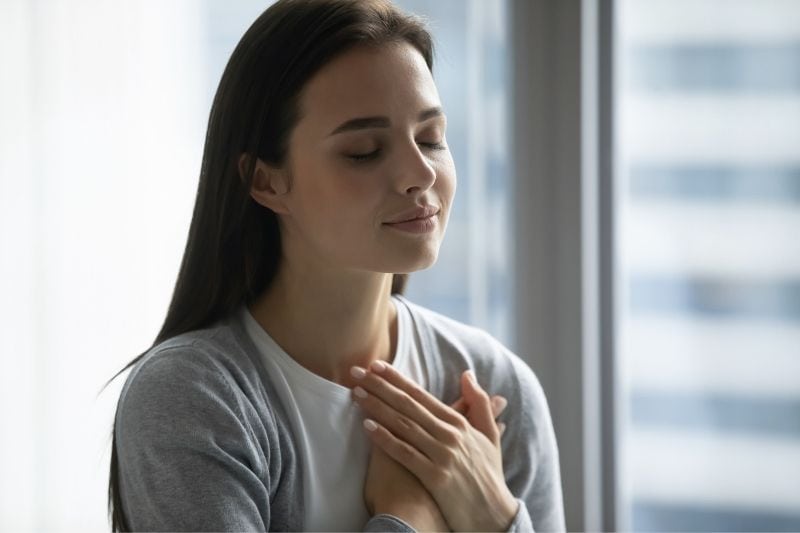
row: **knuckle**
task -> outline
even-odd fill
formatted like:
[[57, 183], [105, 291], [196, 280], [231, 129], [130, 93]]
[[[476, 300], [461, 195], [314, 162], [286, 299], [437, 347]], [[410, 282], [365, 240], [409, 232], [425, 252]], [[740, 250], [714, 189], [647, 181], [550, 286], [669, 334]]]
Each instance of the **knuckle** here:
[[490, 396], [486, 391], [481, 388], [480, 388], [475, 391], [475, 393], [479, 400], [485, 402], [489, 403], [491, 401]]
[[410, 387], [410, 391], [409, 393], [411, 397], [417, 400], [421, 400], [424, 396], [424, 392], [421, 387], [415, 384]]
[[467, 419], [462, 415], [455, 419], [452, 425], [460, 434], [466, 431], [470, 425]]
[[448, 428], [444, 434], [444, 441], [447, 446], [455, 446], [459, 444], [461, 436], [461, 430], [457, 429], [452, 429]]
[[407, 394], [402, 394], [399, 401], [403, 410], [407, 412], [415, 406], [415, 401]]
[[446, 488], [448, 485], [452, 476], [450, 472], [446, 469], [442, 468], [437, 468], [430, 473], [429, 481], [431, 488], [435, 491], [440, 490]]
[[414, 429], [414, 425], [411, 421], [411, 420], [406, 417], [401, 415], [397, 417], [397, 422], [398, 420], [399, 425], [406, 429]]
[[447, 448], [443, 454], [442, 461], [443, 466], [448, 469], [454, 465], [457, 461], [457, 455], [453, 448]]

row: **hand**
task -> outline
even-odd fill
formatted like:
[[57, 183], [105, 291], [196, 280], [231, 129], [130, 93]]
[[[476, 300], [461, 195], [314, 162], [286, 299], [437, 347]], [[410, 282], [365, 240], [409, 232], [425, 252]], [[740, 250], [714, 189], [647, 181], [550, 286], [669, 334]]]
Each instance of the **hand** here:
[[[464, 396], [461, 397], [449, 406], [469, 420], [479, 416], [483, 410], [479, 402], [468, 403]], [[490, 403], [492, 414], [495, 419], [503, 412], [507, 405], [507, 399], [500, 395], [493, 395], [490, 399]], [[500, 436], [504, 434], [506, 427], [506, 423], [498, 422], [497, 426]], [[476, 399], [480, 400], [483, 399], [479, 397]]]
[[[364, 500], [371, 516], [385, 513], [400, 518], [418, 531], [449, 531], [449, 527], [435, 501], [415, 476], [389, 456], [379, 447], [373, 446], [368, 467], [364, 490]], [[463, 396], [450, 406], [469, 419], [476, 416], [480, 409], [476, 402], [469, 402]], [[490, 400], [492, 414], [494, 418], [500, 415], [507, 405], [506, 398], [495, 394]], [[501, 435], [506, 426], [502, 423], [497, 425]]]
[[364, 420], [371, 441], [412, 473], [434, 498], [450, 527], [455, 530], [505, 531], [518, 510], [518, 503], [505, 484], [500, 446], [500, 430], [495, 423], [489, 397], [467, 372], [462, 377], [462, 396], [471, 410], [469, 419], [454, 409], [444, 404], [390, 366], [376, 361], [369, 371], [358, 369], [352, 372], [361, 384], [354, 391], [356, 400], [371, 419]]
[[418, 531], [450, 531], [447, 523], [442, 515], [436, 502], [415, 476], [389, 456], [379, 447], [373, 445], [370, 457], [364, 488], [364, 500], [370, 515], [387, 514], [398, 517]]

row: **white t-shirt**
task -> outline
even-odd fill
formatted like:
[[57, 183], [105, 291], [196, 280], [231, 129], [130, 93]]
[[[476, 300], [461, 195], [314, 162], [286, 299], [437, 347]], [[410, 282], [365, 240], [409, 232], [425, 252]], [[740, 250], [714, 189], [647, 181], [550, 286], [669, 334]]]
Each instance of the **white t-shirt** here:
[[[265, 361], [270, 379], [278, 394], [289, 417], [303, 467], [306, 531], [359, 531], [370, 518], [363, 500], [363, 491], [368, 463], [370, 444], [362, 425], [363, 415], [357, 405], [352, 402], [350, 389], [320, 377], [299, 364], [278, 345], [243, 306], [240, 311], [245, 328]], [[404, 375], [428, 389], [428, 378], [421, 356], [421, 350], [408, 309], [398, 298], [392, 297], [397, 313], [398, 330], [393, 365]]]

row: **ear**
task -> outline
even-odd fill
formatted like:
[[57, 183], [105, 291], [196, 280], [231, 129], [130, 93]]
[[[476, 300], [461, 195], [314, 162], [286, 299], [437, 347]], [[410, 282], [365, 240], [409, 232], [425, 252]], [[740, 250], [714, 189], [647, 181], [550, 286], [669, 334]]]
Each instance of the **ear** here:
[[[270, 166], [259, 159], [256, 160], [253, 178], [250, 188], [250, 195], [256, 202], [276, 213], [283, 214], [289, 214], [286, 195], [289, 191], [289, 176], [286, 170]], [[240, 178], [245, 180], [250, 154], [241, 154], [238, 163], [238, 167]]]

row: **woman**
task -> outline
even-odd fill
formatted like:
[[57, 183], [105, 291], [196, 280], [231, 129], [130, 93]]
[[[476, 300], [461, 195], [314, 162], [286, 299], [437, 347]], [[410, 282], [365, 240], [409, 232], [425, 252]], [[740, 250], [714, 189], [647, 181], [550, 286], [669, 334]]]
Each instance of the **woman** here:
[[[153, 347], [135, 360], [120, 397], [114, 425], [109, 493], [113, 530], [532, 530], [564, 530], [557, 448], [546, 401], [532, 370], [491, 336], [416, 305], [401, 296], [406, 274], [435, 263], [455, 191], [455, 167], [445, 142], [445, 118], [432, 76], [432, 44], [424, 25], [382, 0], [279, 0], [255, 20], [234, 51], [222, 77], [211, 111], [197, 199], [184, 256], [168, 315]], [[511, 407], [503, 414], [505, 427], [495, 421], [504, 397]]]

